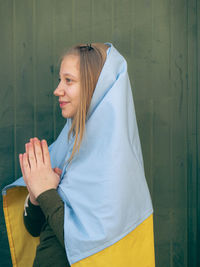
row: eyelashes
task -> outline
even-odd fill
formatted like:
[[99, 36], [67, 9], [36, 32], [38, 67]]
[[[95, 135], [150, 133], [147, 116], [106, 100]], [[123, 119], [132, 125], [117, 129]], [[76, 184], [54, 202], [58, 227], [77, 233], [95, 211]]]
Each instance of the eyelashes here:
[[[70, 83], [72, 80], [68, 78], [65, 78], [66, 82]], [[58, 80], [60, 84], [61, 79], [59, 77]]]

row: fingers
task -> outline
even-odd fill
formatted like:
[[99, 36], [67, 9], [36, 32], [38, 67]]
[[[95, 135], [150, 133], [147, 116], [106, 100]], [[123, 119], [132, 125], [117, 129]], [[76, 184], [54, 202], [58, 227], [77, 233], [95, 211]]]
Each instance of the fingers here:
[[26, 143], [25, 146], [26, 152], [30, 166], [31, 169], [36, 167], [36, 158], [33, 145], [31, 144], [33, 143]]
[[32, 194], [31, 190], [30, 189], [28, 184], [27, 177], [26, 177], [23, 165], [23, 154], [19, 154], [20, 168], [21, 166], [22, 175], [25, 183], [30, 194]]
[[[30, 169], [35, 168], [38, 166], [40, 166], [43, 164], [47, 165], [51, 167], [51, 161], [47, 143], [44, 139], [41, 141], [36, 137], [34, 138], [30, 138], [30, 142], [26, 144], [25, 143], [25, 148], [27, 157], [27, 161]], [[20, 162], [21, 168], [23, 171], [24, 173], [23, 166]], [[58, 169], [60, 170], [59, 167]], [[62, 174], [62, 169], [61, 172]], [[59, 172], [60, 174], [60, 171]]]
[[34, 147], [36, 160], [36, 164], [39, 166], [41, 166], [44, 162], [44, 158], [43, 154], [42, 147], [40, 140], [36, 138], [33, 138], [33, 142], [32, 142]]
[[26, 178], [24, 172], [23, 166], [22, 157], [23, 157], [22, 154], [19, 154], [20, 167], [22, 172], [22, 175], [26, 183]]
[[51, 166], [51, 161], [49, 152], [48, 147], [47, 141], [43, 139], [41, 142], [43, 153], [44, 161], [45, 165], [47, 165]]
[[29, 177], [30, 172], [30, 168], [28, 160], [28, 157], [26, 153], [25, 152], [22, 156], [22, 163], [24, 174], [25, 177]]

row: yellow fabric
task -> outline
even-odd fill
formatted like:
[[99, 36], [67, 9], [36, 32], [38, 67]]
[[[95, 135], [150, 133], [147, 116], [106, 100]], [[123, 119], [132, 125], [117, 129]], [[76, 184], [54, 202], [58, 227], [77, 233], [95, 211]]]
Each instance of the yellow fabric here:
[[153, 214], [152, 214], [137, 227], [123, 238], [109, 247], [95, 254], [76, 263], [71, 266], [76, 267], [155, 267], [154, 239], [153, 226]]
[[[73, 267], [155, 267], [154, 235], [153, 226], [153, 213], [150, 216], [132, 231], [123, 238], [115, 243], [111, 246], [106, 248], [99, 252], [71, 265]], [[7, 231], [11, 254], [12, 262], [14, 267], [32, 267], [33, 262], [35, 255], [36, 247], [39, 242], [39, 237], [32, 237], [27, 231], [23, 223], [23, 216], [24, 202], [28, 192], [26, 187], [14, 187], [7, 190], [7, 195], [3, 195], [3, 206]]]
[[25, 199], [28, 193], [27, 187], [14, 187], [7, 190], [7, 195], [3, 195], [3, 207], [8, 238], [10, 248], [11, 256], [13, 267], [32, 267], [35, 256], [36, 248], [39, 243], [39, 237], [35, 237], [31, 236], [24, 226], [23, 219], [23, 215], [24, 205]]

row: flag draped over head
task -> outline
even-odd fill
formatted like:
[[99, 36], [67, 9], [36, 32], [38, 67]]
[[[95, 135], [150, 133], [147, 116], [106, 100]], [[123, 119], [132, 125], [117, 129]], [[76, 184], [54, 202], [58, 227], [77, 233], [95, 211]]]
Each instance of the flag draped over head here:
[[[154, 266], [153, 208], [151, 198], [145, 176], [141, 147], [131, 87], [127, 69], [127, 63], [125, 59], [111, 43], [105, 42], [109, 46], [106, 59], [96, 85], [87, 115], [85, 132], [79, 152], [75, 155], [70, 165], [67, 161], [70, 158], [74, 142], [74, 137], [67, 138], [72, 121], [69, 117], [56, 140], [49, 146], [52, 168], [57, 167], [62, 169], [61, 179], [57, 190], [64, 203], [64, 239], [67, 256], [70, 264], [77, 267], [118, 266]], [[12, 207], [12, 201], [9, 203], [9, 192], [17, 188], [27, 188], [22, 176], [13, 183], [5, 187], [2, 192], [4, 199], [4, 212], [6, 219], [7, 231], [10, 231], [9, 235], [14, 234], [8, 214]], [[26, 194], [17, 192], [10, 193], [10, 197], [15, 198], [15, 203], [22, 205]], [[23, 196], [20, 203], [20, 195]], [[11, 220], [15, 221], [15, 215]], [[10, 245], [15, 246], [9, 241]]]

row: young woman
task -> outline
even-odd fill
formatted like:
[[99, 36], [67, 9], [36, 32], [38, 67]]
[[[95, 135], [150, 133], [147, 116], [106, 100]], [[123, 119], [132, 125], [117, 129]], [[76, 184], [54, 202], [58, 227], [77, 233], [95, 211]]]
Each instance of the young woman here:
[[[51, 168], [50, 157], [48, 151], [47, 142], [41, 142], [36, 138], [31, 138], [29, 143], [26, 143], [26, 153], [19, 155], [21, 168], [29, 193], [25, 203], [24, 220], [25, 225], [30, 234], [34, 236], [40, 236], [40, 243], [37, 248], [36, 255], [33, 266], [70, 266], [67, 259], [64, 244], [64, 229], [63, 225], [64, 219], [64, 206], [62, 201], [56, 190], [60, 181], [59, 177], [61, 169], [56, 168], [52, 172]], [[73, 48], [64, 55], [61, 63], [59, 83], [53, 94], [59, 98], [59, 103], [62, 110], [62, 116], [65, 118], [72, 118], [74, 127], [81, 129], [81, 136], [83, 134], [86, 115], [98, 77], [101, 71], [106, 55], [106, 50], [108, 46], [104, 44], [97, 44], [92, 47], [80, 45]], [[87, 82], [90, 87], [85, 88], [81, 81]], [[92, 72], [92, 74], [89, 78], [87, 73]], [[73, 150], [71, 158], [75, 154]], [[40, 179], [41, 175], [45, 180]], [[87, 76], [87, 81], [84, 80]]]
[[[48, 148], [47, 141], [33, 138], [25, 145], [26, 153], [19, 155], [20, 164], [23, 176], [12, 184], [3, 189], [4, 201], [4, 215], [15, 213], [12, 204], [8, 205], [10, 192], [17, 199], [21, 198], [15, 189], [24, 186], [29, 190], [24, 203], [23, 218], [23, 223], [29, 235], [28, 239], [31, 245], [37, 237], [37, 243], [36, 250], [32, 252], [33, 266], [57, 266], [92, 267], [150, 266], [155, 267], [154, 250], [153, 221], [153, 209], [150, 195], [145, 177], [142, 154], [130, 82], [128, 75], [126, 61], [111, 43], [94, 43], [89, 45], [81, 44], [71, 47], [61, 58], [59, 83], [53, 94], [58, 97], [63, 117], [68, 120], [57, 139]], [[19, 246], [13, 233], [12, 239], [12, 222], [5, 215], [7, 229], [9, 233], [9, 242], [12, 247]], [[11, 254], [13, 262], [21, 261], [22, 256], [16, 255], [17, 247]]]

